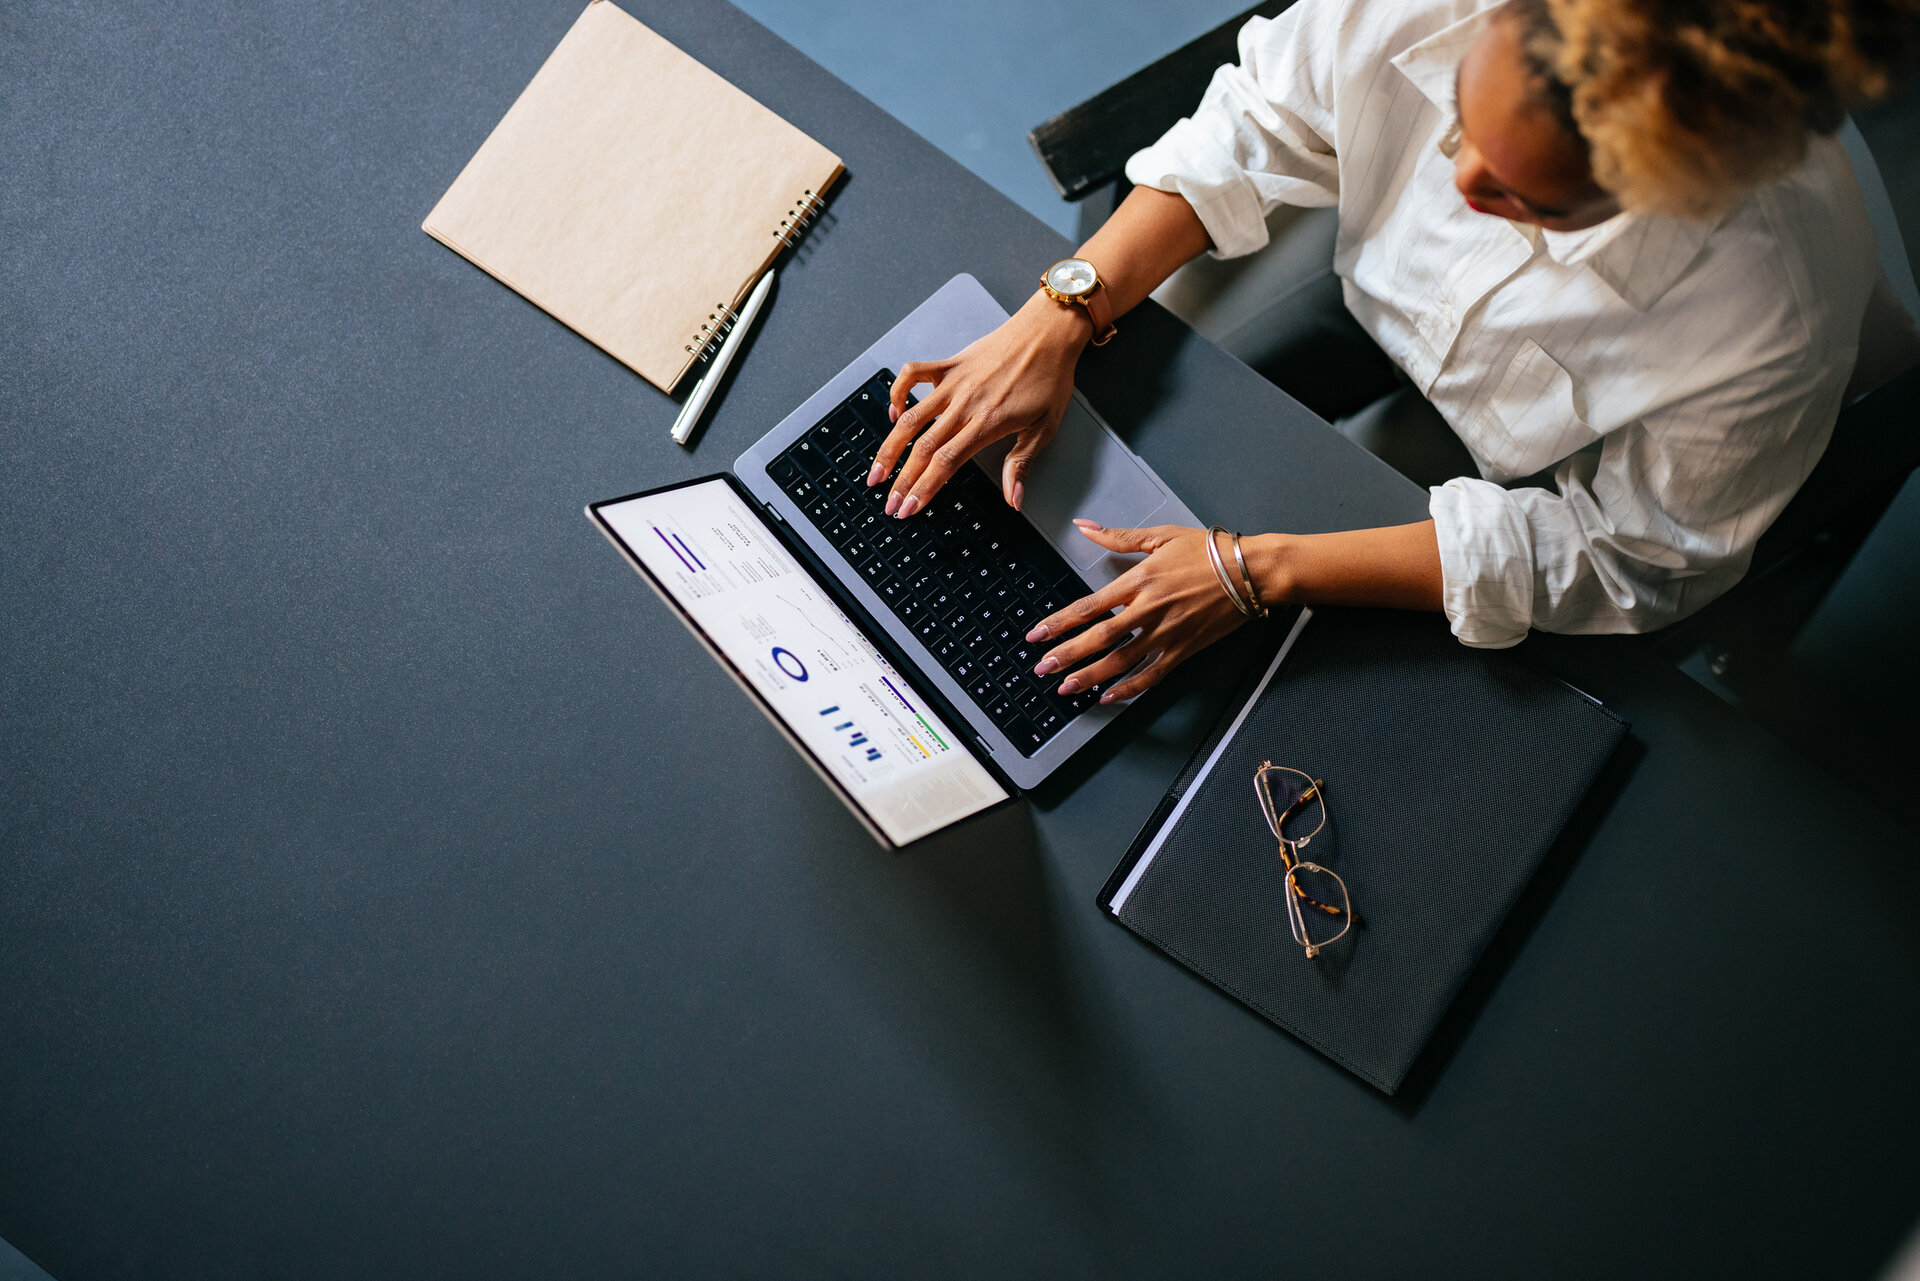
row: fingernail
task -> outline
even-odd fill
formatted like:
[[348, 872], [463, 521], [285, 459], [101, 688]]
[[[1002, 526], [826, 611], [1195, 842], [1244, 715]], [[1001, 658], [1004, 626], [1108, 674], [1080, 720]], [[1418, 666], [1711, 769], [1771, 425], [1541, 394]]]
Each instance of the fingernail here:
[[1104, 526], [1098, 522], [1089, 519], [1079, 518], [1074, 518], [1073, 523], [1081, 528], [1096, 531], [1104, 531]]
[[921, 501], [916, 495], [909, 495], [901, 506], [897, 518], [904, 519], [909, 517], [921, 509]]
[[884, 510], [886, 515], [890, 516], [894, 515], [900, 505], [900, 496], [896, 491], [888, 495]]
[[1036, 642], [1046, 640], [1050, 634], [1049, 628], [1044, 625], [1037, 625], [1026, 635], [1025, 639], [1030, 642]]
[[1059, 686], [1058, 693], [1062, 696], [1069, 696], [1078, 692], [1081, 688], [1081, 683], [1077, 677], [1069, 677]]
[[1035, 667], [1035, 674], [1042, 676], [1049, 675], [1060, 669], [1060, 663], [1053, 657], [1046, 657]]
[[1101, 705], [1109, 704], [1115, 700], [1116, 695], [1114, 691], [1110, 690], [1101, 695], [1098, 701]]
[[1012, 506], [1017, 511], [1021, 509], [1024, 498], [1024, 482], [1016, 481], [1012, 490]]
[[867, 476], [866, 483], [869, 488], [884, 478], [885, 472], [882, 464], [876, 461]]
[[889, 405], [889, 419], [890, 423], [897, 423], [900, 413], [898, 406]]

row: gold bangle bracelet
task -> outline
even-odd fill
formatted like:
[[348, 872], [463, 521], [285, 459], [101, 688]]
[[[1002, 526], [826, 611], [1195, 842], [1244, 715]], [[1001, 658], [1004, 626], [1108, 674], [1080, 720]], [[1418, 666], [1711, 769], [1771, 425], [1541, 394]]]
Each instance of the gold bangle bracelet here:
[[1217, 537], [1221, 535], [1231, 536], [1224, 527], [1216, 525], [1209, 527], [1206, 535], [1207, 549], [1210, 561], [1224, 592], [1235, 607], [1244, 617], [1253, 618], [1252, 610], [1240, 597], [1233, 584], [1217, 545]]
[[1252, 606], [1252, 612], [1256, 617], [1265, 618], [1269, 615], [1269, 608], [1261, 602], [1241, 546], [1241, 534], [1236, 532], [1232, 536], [1232, 548], [1238, 568]]

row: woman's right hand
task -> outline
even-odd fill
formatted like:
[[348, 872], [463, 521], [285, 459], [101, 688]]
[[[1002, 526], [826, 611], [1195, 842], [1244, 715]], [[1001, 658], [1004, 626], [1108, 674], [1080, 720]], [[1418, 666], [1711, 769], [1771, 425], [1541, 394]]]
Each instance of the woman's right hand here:
[[[870, 487], [885, 480], [905, 455], [886, 502], [886, 513], [904, 518], [926, 508], [940, 488], [982, 448], [1008, 435], [1016, 438], [1002, 468], [1001, 484], [1006, 501], [1017, 510], [1024, 498], [1024, 478], [1036, 453], [1050, 441], [1060, 425], [1072, 392], [1075, 363], [1092, 336], [1092, 324], [1082, 308], [1059, 304], [1038, 291], [1009, 321], [947, 360], [905, 363], [892, 387], [890, 416], [895, 426], [879, 450], [867, 482]], [[905, 404], [912, 387], [932, 383], [934, 391], [910, 409]]]

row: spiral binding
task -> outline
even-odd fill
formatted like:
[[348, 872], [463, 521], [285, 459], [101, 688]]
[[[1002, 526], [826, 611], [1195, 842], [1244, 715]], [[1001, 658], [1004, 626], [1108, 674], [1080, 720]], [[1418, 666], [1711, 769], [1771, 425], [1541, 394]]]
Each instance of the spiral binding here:
[[[685, 349], [700, 363], [708, 363], [738, 320], [738, 314], [725, 303], [718, 303]], [[781, 241], [783, 248], [792, 248], [807, 227], [824, 208], [824, 199], [809, 188], [794, 204], [772, 234]]]
[[785, 248], [791, 248], [798, 240], [808, 225], [824, 208], [824, 200], [811, 189], [805, 191], [773, 233]]
[[738, 319], [737, 313], [723, 302], [717, 304], [685, 350], [693, 355], [698, 362], [705, 363], [709, 361]]

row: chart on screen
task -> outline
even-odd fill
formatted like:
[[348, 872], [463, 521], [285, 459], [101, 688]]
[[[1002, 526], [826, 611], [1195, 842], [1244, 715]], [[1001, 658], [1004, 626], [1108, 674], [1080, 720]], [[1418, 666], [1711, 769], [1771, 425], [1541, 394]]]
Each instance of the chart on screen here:
[[598, 510], [629, 551], [763, 698], [783, 722], [897, 844], [1005, 798], [1006, 792], [968, 752], [957, 749], [957, 735], [768, 530], [764, 520], [723, 481], [713, 480], [606, 505]]

